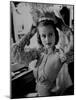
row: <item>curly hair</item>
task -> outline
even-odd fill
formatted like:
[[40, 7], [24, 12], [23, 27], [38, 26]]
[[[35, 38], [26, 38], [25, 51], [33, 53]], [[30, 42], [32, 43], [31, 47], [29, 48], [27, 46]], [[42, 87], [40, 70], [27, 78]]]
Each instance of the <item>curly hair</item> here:
[[[55, 46], [57, 44], [59, 40], [59, 36], [58, 32], [56, 28], [56, 26], [52, 20], [43, 20], [37, 23], [37, 27], [44, 26], [52, 25], [55, 31]], [[42, 46], [43, 46], [39, 32], [38, 27], [37, 30], [37, 40], [39, 45]]]

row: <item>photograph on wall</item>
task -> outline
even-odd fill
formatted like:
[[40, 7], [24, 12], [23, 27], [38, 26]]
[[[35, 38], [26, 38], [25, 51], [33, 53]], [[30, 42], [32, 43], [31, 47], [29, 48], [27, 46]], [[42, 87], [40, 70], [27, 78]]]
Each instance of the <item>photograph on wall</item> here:
[[10, 1], [10, 81], [11, 85], [10, 89], [11, 97], [12, 99], [21, 98], [31, 98], [46, 97], [59, 96], [74, 95], [74, 5], [64, 4], [43, 3], [33, 2], [26, 2]]

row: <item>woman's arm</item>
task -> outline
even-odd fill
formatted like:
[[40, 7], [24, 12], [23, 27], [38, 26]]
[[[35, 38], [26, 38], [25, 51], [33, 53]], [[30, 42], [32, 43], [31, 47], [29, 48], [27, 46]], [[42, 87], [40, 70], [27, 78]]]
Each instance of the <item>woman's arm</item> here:
[[61, 47], [63, 46], [60, 46], [59, 51], [59, 55], [61, 59], [62, 63], [63, 62], [66, 60], [67, 63], [69, 63], [73, 61], [74, 59], [73, 60], [74, 56], [74, 53], [73, 44], [74, 46], [73, 41], [73, 34], [70, 28], [66, 26], [63, 26], [62, 30], [64, 34], [65, 43], [61, 43], [65, 46]]
[[21, 63], [25, 63], [28, 62], [28, 63], [32, 60], [37, 59], [39, 55], [40, 54], [38, 50], [34, 48], [35, 49], [30, 49], [30, 47], [27, 51], [27, 49], [24, 50], [25, 45], [29, 45], [27, 44], [31, 41], [30, 40], [32, 37], [36, 32], [36, 28], [33, 26], [32, 25], [31, 31], [27, 34], [18, 42], [13, 45], [11, 49], [11, 57], [13, 58], [13, 62]]
[[39, 58], [40, 56], [40, 51], [38, 49], [34, 48], [33, 49], [29, 48], [27, 50], [27, 48], [24, 50], [20, 48], [17, 44], [14, 44], [11, 50], [11, 56], [13, 60], [13, 63], [17, 63], [24, 64], [28, 63], [28, 64], [32, 61]]
[[61, 43], [59, 50], [59, 54], [62, 62], [66, 61], [65, 60], [65, 57], [68, 64], [69, 63], [73, 61], [73, 55], [74, 57], [73, 53], [74, 55], [74, 50], [73, 46], [74, 48], [74, 43], [73, 45], [74, 41], [73, 38], [74, 40], [74, 35], [71, 28], [65, 24], [65, 23], [62, 18], [60, 18], [56, 16], [57, 23], [56, 24], [58, 28], [62, 31], [64, 35], [63, 40], [64, 38], [64, 43]]
[[16, 44], [20, 47], [18, 48], [21, 48], [21, 50], [25, 48], [24, 47], [25, 45], [29, 45], [30, 43], [30, 39], [33, 37], [37, 30], [35, 26], [32, 25], [31, 29], [29, 30], [31, 31], [24, 35], [24, 37]]

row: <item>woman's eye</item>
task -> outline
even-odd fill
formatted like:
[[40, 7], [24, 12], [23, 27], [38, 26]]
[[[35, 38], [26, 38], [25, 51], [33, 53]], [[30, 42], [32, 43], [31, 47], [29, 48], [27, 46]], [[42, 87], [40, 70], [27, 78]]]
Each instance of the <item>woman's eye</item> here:
[[42, 37], [45, 38], [46, 38], [46, 35], [43, 34]]
[[49, 32], [49, 36], [52, 36], [54, 34], [50, 33]]

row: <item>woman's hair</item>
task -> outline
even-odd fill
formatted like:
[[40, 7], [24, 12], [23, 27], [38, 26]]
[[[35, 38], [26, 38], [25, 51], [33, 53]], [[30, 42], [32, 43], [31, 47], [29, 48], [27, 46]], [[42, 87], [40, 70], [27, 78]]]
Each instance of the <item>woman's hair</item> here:
[[[59, 36], [58, 32], [56, 28], [56, 26], [53, 21], [49, 20], [43, 20], [37, 23], [37, 27], [44, 26], [52, 25], [53, 29], [54, 27], [55, 33], [55, 46], [57, 44], [59, 40]], [[37, 29], [37, 36], [38, 44], [41, 46], [43, 46], [40, 36], [38, 28]]]

